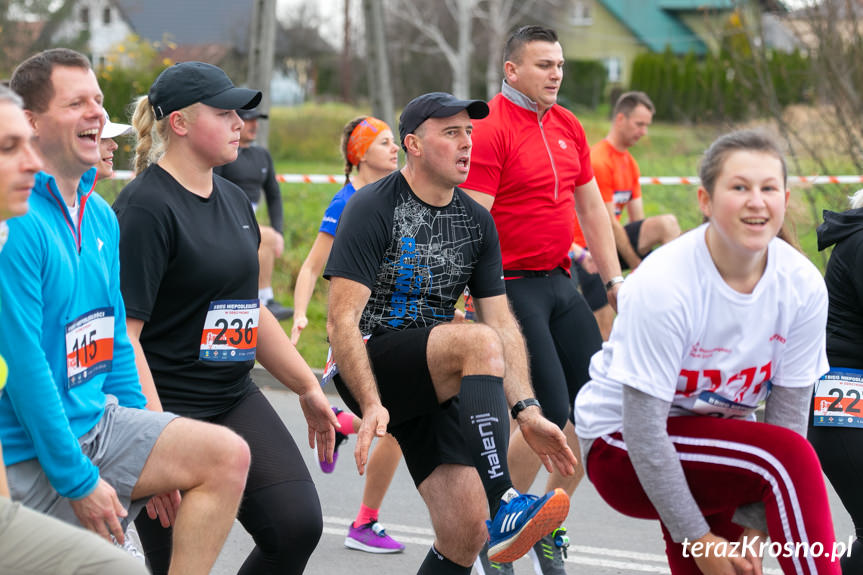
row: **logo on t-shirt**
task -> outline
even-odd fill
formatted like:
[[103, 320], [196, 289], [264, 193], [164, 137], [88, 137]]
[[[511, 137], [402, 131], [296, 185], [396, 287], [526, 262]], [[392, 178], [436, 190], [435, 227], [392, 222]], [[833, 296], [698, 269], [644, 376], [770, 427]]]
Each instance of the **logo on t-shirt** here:
[[406, 315], [415, 320], [418, 315], [418, 297], [423, 278], [416, 271], [416, 261], [417, 257], [416, 240], [410, 237], [402, 237], [400, 243], [400, 253], [398, 257], [398, 262], [395, 266], [395, 287], [390, 300], [391, 306], [390, 319], [387, 323], [393, 327], [397, 327], [402, 324]]
[[700, 342], [697, 342], [691, 346], [689, 356], [695, 358], [702, 358], [707, 359], [711, 358], [718, 353], [730, 353], [731, 350], [721, 347], [717, 347], [709, 349], [706, 349], [700, 345]]
[[568, 146], [567, 146], [566, 142], [562, 139], [560, 139], [559, 138], [558, 143], [561, 149], [566, 150]]

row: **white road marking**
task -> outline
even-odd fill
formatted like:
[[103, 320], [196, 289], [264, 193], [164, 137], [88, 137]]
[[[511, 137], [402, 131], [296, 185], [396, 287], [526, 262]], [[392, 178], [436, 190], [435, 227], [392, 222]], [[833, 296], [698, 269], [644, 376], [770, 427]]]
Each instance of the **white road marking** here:
[[[569, 548], [569, 556], [564, 560], [568, 563], [621, 570], [627, 572], [670, 574], [665, 555], [636, 552], [619, 549], [572, 545]], [[388, 534], [401, 543], [429, 547], [433, 542], [433, 531], [429, 528], [382, 522]], [[323, 530], [325, 534], [343, 537], [346, 535], [346, 527], [351, 524], [352, 519], [332, 516], [323, 516], [325, 525]], [[765, 575], [782, 575], [782, 570], [767, 568], [763, 570]]]

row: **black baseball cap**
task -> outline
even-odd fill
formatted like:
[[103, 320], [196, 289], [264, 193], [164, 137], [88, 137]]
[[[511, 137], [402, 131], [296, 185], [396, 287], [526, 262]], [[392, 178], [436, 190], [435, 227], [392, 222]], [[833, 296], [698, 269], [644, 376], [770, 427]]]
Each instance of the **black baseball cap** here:
[[262, 97], [261, 91], [236, 87], [224, 71], [216, 66], [202, 62], [193, 61], [178, 63], [162, 71], [151, 86], [148, 97], [157, 121], [167, 116], [171, 113], [198, 102], [217, 108], [229, 110], [250, 109], [258, 105]]
[[467, 111], [470, 119], [483, 119], [489, 114], [489, 108], [483, 100], [461, 100], [448, 93], [442, 92], [430, 92], [417, 97], [410, 101], [403, 110], [399, 120], [400, 141], [403, 148], [406, 136], [412, 133], [426, 120], [430, 118], [446, 118], [457, 114], [463, 110]]
[[241, 119], [245, 120], [249, 120], [261, 118], [264, 119], [268, 119], [268, 114], [262, 112], [255, 107], [251, 109], [242, 109], [236, 110]]

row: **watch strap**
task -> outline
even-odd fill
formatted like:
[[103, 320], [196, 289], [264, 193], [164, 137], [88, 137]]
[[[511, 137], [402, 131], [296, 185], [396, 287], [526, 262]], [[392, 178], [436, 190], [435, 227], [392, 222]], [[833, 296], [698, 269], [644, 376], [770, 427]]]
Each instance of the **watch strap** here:
[[616, 285], [624, 282], [624, 277], [619, 275], [611, 278], [605, 285], [606, 291], [609, 291]]
[[513, 420], [517, 419], [518, 414], [522, 411], [528, 407], [533, 406], [539, 407], [541, 410], [541, 406], [539, 402], [536, 398], [527, 398], [516, 402], [511, 409], [511, 415]]

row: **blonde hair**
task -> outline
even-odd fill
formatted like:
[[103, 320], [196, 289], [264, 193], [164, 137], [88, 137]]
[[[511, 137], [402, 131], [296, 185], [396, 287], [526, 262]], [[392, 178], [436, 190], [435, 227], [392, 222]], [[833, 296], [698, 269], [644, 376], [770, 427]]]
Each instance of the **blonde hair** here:
[[[134, 174], [139, 174], [151, 164], [157, 162], [164, 154], [170, 141], [172, 133], [168, 116], [157, 121], [147, 96], [141, 96], [135, 101], [132, 123], [136, 136], [135, 156], [133, 166]], [[199, 104], [196, 103], [179, 110], [186, 120], [193, 120], [196, 115], [194, 108]]]
[[852, 209], [863, 208], [863, 187], [857, 191], [851, 196], [849, 196], [850, 206]]

